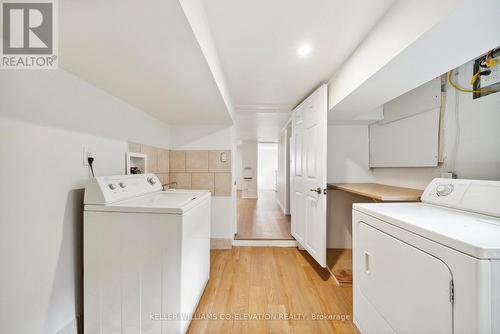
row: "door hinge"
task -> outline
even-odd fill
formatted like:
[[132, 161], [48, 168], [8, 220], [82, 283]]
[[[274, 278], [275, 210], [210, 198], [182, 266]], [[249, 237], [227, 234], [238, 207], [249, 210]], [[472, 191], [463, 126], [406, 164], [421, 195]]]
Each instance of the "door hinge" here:
[[453, 304], [455, 299], [454, 282], [452, 279], [450, 282], [450, 303], [452, 303]]

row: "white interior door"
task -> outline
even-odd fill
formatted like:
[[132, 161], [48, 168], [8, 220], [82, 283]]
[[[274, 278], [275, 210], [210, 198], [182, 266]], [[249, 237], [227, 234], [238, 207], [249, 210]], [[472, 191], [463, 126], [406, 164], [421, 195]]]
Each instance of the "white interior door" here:
[[321, 266], [326, 267], [326, 170], [327, 152], [326, 148], [327, 138], [327, 88], [326, 84], [320, 87], [293, 111], [292, 120], [291, 163], [291, 206], [292, 234], [295, 238]]

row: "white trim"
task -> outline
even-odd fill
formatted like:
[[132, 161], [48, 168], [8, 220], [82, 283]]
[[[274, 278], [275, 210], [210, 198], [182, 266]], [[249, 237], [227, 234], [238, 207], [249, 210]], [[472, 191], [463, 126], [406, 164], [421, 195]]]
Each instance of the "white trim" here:
[[284, 207], [278, 197], [277, 195], [276, 197], [276, 201], [282, 212], [285, 213], [285, 211]]
[[271, 104], [256, 104], [254, 105], [236, 105], [233, 107], [235, 111], [244, 111], [265, 112], [290, 112], [294, 107], [294, 105], [288, 105], [284, 104], [280, 105], [279, 104], [275, 105]]
[[240, 240], [236, 239], [232, 242], [234, 247], [240, 246], [247, 247], [297, 247], [297, 241], [293, 239], [294, 240], [272, 240], [268, 239], [260, 240], [252, 239], [254, 240]]
[[280, 130], [280, 132], [283, 132], [287, 130], [287, 129], [291, 124], [292, 118], [290, 113], [290, 116], [286, 123], [285, 124]]
[[276, 199], [276, 203], [277, 201], [278, 205], [285, 216], [286, 215], [290, 215], [290, 211], [285, 209], [283, 205], [279, 199], [277, 197]]
[[132, 159], [134, 159], [134, 158], [143, 160], [143, 163], [144, 169], [141, 174], [146, 174], [148, 173], [147, 166], [147, 155], [142, 153], [130, 152], [126, 152], [126, 173], [127, 175], [131, 175], [130, 171], [131, 167], [137, 167], [132, 164]]

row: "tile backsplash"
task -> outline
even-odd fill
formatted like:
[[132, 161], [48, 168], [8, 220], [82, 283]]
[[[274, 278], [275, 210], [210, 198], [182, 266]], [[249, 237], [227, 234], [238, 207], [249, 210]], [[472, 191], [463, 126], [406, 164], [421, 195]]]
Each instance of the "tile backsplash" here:
[[152, 146], [134, 143], [129, 143], [129, 151], [136, 153], [142, 153], [147, 155], [147, 171], [151, 173], [155, 173], [163, 184], [170, 182], [170, 169], [169, 165], [170, 161], [170, 150], [154, 147]]
[[148, 172], [157, 174], [162, 183], [177, 182], [177, 188], [188, 189], [197, 189], [210, 190], [213, 196], [231, 196], [232, 186], [232, 172], [231, 150], [167, 150], [145, 145], [134, 143], [129, 143], [129, 149], [131, 152], [142, 153], [147, 155]]
[[209, 161], [208, 157], [209, 155], [209, 151], [185, 151], [185, 161], [186, 159], [185, 166], [186, 172], [209, 172]]

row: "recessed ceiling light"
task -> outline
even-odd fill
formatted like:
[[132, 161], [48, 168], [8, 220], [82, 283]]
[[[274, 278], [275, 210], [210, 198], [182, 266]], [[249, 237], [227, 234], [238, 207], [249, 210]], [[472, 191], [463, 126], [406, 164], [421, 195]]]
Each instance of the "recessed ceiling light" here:
[[303, 45], [302, 45], [297, 49], [297, 53], [300, 57], [304, 57], [310, 54], [312, 50], [312, 49], [309, 45], [305, 44]]

